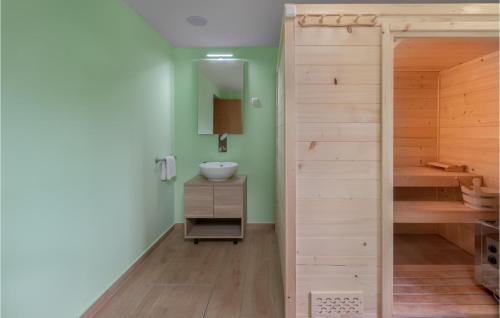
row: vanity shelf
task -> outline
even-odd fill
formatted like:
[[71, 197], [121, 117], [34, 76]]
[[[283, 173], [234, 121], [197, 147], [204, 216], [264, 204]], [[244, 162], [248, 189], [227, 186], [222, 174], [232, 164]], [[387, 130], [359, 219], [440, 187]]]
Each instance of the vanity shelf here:
[[194, 239], [196, 243], [198, 239], [229, 239], [238, 240], [244, 238], [246, 218], [246, 176], [236, 176], [225, 181], [210, 181], [202, 176], [196, 176], [184, 184], [184, 205], [185, 227], [185, 239]]
[[218, 238], [239, 239], [243, 239], [243, 234], [242, 229], [243, 225], [241, 219], [186, 219], [186, 228], [188, 229], [185, 237], [188, 239], [207, 238]]

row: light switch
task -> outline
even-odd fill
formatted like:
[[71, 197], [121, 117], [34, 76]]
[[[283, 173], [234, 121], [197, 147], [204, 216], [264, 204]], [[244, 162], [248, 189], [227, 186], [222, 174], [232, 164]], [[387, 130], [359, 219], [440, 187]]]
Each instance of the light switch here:
[[257, 97], [252, 97], [251, 100], [251, 105], [255, 107], [261, 107], [262, 105], [260, 99]]

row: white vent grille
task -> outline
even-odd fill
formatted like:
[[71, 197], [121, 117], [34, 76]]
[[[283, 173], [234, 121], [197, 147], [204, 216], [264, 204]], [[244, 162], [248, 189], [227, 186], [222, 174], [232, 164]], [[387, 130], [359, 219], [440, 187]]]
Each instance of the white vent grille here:
[[363, 296], [361, 292], [311, 292], [311, 318], [362, 318], [363, 314]]

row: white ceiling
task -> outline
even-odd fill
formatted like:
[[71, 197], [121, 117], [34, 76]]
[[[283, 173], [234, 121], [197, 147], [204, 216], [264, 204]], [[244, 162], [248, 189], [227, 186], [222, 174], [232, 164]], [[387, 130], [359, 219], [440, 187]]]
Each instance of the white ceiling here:
[[[413, 3], [454, 2], [494, 2], [498, 0], [441, 0], [437, 1], [429, 0], [398, 0], [374, 1], [366, 0], [362, 1], [308, 0], [289, 1], [285, 0], [125, 0], [137, 13], [145, 18], [153, 27], [176, 47], [195, 47], [199, 48], [216, 47], [277, 47], [279, 43], [281, 21], [284, 3], [290, 2], [299, 3]], [[185, 19], [189, 16], [202, 16], [208, 19], [208, 24], [202, 27], [190, 26]]]

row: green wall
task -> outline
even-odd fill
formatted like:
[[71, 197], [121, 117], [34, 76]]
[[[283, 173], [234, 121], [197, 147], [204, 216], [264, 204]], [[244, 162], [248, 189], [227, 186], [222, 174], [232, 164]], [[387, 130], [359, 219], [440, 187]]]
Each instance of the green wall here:
[[[248, 222], [253, 223], [274, 223], [275, 66], [277, 50], [273, 48], [244, 48], [224, 49], [245, 60], [244, 135], [229, 135], [228, 153], [217, 153], [217, 136], [197, 134], [198, 84], [196, 62], [209, 52], [216, 53], [219, 49], [174, 49], [121, 0], [95, 0], [79, 1], [57, 0], [3, 0], [1, 14], [2, 37], [1, 190], [2, 316], [7, 318], [28, 317], [76, 317], [82, 313], [163, 233], [175, 222], [182, 222], [183, 182], [198, 173], [198, 163], [210, 160], [231, 160], [240, 163], [239, 173], [248, 175]], [[154, 157], [175, 152], [178, 160], [178, 177], [175, 184], [159, 182], [159, 167], [154, 164]], [[249, 106], [249, 99], [254, 96], [261, 98], [261, 107]]]
[[[274, 207], [275, 199], [274, 180], [275, 150], [275, 69], [277, 53], [277, 48], [225, 48], [223, 49], [176, 49], [175, 104], [175, 145], [177, 157], [178, 178], [176, 183], [175, 218], [176, 222], [183, 222], [183, 183], [187, 180], [198, 174], [198, 164], [204, 161], [237, 161], [240, 165], [238, 173], [248, 175], [248, 223], [274, 223]], [[218, 153], [217, 135], [197, 135], [197, 72], [196, 61], [205, 57], [207, 53], [220, 53], [233, 53], [235, 57], [244, 59], [247, 63], [245, 73], [244, 120], [243, 135], [229, 135], [228, 140], [228, 153]], [[259, 97], [261, 101], [261, 107], [254, 107], [249, 104], [250, 97]]]
[[58, 0], [3, 0], [2, 5], [2, 108], [1, 112], [2, 150], [2, 276], [3, 316], [7, 318], [48, 317], [77, 317], [174, 222], [173, 185], [159, 182], [159, 171], [154, 162], [155, 156], [172, 152], [173, 90], [173, 48], [121, 0], [90, 0], [80, 1]]

